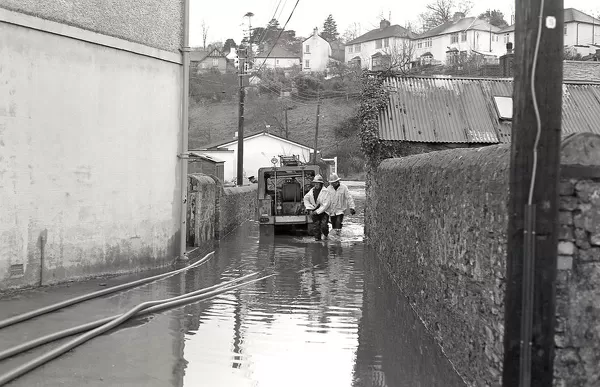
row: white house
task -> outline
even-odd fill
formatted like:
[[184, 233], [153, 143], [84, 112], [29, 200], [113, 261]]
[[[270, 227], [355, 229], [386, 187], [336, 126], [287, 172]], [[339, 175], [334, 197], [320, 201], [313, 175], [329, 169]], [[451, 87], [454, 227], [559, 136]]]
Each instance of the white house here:
[[232, 62], [234, 66], [237, 70], [239, 66], [239, 58], [237, 53], [237, 49], [234, 47], [230, 47], [230, 51], [226, 56], [227, 59]]
[[[600, 48], [600, 20], [573, 8], [568, 8], [564, 10], [564, 47], [573, 47], [576, 51], [582, 55], [586, 55], [595, 53], [596, 49]], [[499, 40], [505, 45], [510, 42], [514, 48], [515, 36], [515, 24], [505, 28], [498, 32]]]
[[[255, 176], [259, 168], [272, 166], [271, 160], [275, 157], [279, 163], [279, 156], [282, 155], [288, 156], [295, 155], [299, 157], [300, 161], [305, 162], [310, 162], [313, 148], [304, 145], [267, 132], [262, 132], [244, 137], [244, 177]], [[224, 178], [225, 182], [235, 181], [237, 174], [237, 160], [238, 140], [234, 139], [229, 141], [209, 145], [203, 148], [193, 151], [217, 158], [224, 161]]]
[[380, 24], [380, 28], [370, 31], [347, 43], [345, 47], [345, 59], [348, 64], [354, 65], [373, 70], [382, 64], [382, 61], [388, 60], [392, 60], [396, 57], [404, 56], [408, 55], [412, 60], [414, 48], [411, 40], [415, 37], [413, 33], [398, 25], [390, 25], [390, 22], [386, 20], [381, 20]]
[[431, 62], [449, 64], [461, 57], [465, 59], [474, 53], [487, 57], [497, 58], [506, 52], [506, 45], [499, 41], [499, 34], [500, 28], [493, 26], [486, 21], [473, 17], [464, 17], [464, 14], [456, 12], [452, 20], [419, 35], [415, 42], [415, 58], [423, 63]]
[[272, 69], [279, 68], [286, 69], [301, 65], [301, 56], [286, 49], [286, 48], [279, 46], [275, 46], [271, 52], [266, 51], [255, 56], [255, 66]]
[[340, 51], [340, 43], [336, 41], [332, 42], [329, 42], [318, 34], [318, 28], [315, 28], [312, 35], [303, 41], [302, 56], [302, 72], [326, 72], [331, 61], [339, 61], [343, 62], [343, 47]]

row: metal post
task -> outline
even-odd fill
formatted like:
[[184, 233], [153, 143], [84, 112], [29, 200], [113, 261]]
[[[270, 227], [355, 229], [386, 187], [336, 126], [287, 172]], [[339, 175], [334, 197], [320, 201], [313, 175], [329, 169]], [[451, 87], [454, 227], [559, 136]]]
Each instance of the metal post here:
[[319, 125], [320, 109], [320, 91], [317, 91], [317, 103], [316, 124], [315, 130], [314, 147], [314, 160], [313, 162], [316, 166], [317, 162], [317, 156], [318, 136]]

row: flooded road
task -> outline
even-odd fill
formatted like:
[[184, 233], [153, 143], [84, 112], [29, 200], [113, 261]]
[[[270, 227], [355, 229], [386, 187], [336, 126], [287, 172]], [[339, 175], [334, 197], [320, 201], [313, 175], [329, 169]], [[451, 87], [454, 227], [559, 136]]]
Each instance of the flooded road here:
[[[79, 305], [5, 329], [0, 332], [0, 350], [48, 333], [125, 311], [141, 302], [174, 296], [268, 268], [274, 276], [212, 299], [134, 320], [73, 350], [65, 355], [8, 384], [12, 386], [243, 386], [316, 386], [365, 387], [372, 386], [451, 387], [464, 385], [416, 316], [363, 242], [364, 185], [348, 183], [357, 201], [358, 213], [346, 219], [341, 239], [317, 242], [310, 237], [284, 236], [261, 237], [257, 223], [249, 221], [220, 242], [215, 255], [207, 264], [180, 275]], [[1, 318], [97, 289], [98, 281], [27, 292], [2, 299]], [[0, 363], [0, 374], [60, 344], [54, 343]], [[130, 276], [111, 280], [115, 283], [137, 278]]]

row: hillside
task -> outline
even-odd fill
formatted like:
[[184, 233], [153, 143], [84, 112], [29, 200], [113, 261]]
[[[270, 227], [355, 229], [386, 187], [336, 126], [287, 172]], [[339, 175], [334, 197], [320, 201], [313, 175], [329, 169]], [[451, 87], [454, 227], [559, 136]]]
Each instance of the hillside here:
[[[314, 143], [317, 103], [283, 100], [266, 96], [248, 95], [245, 106], [245, 135], [264, 131], [285, 137], [285, 125], [284, 102], [288, 108], [288, 139], [313, 147]], [[360, 141], [349, 121], [356, 113], [357, 102], [352, 99], [322, 100], [320, 112], [318, 146], [325, 157], [338, 156], [339, 172], [346, 176], [362, 172], [363, 168], [363, 159], [360, 150]], [[238, 126], [238, 101], [225, 101], [217, 103], [191, 103], [190, 110], [189, 145], [190, 149], [198, 148], [206, 144], [233, 139]]]

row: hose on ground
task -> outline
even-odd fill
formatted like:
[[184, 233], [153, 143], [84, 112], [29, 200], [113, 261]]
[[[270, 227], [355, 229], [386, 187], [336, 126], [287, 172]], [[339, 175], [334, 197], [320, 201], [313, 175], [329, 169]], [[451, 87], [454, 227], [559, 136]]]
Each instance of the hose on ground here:
[[211, 252], [201, 259], [194, 263], [186, 267], [165, 273], [108, 288], [79, 296], [50, 305], [12, 317], [0, 321], [0, 329], [46, 314], [84, 301], [122, 290], [131, 288], [169, 277], [198, 266], [206, 262], [209, 258], [213, 256], [215, 252]]
[[[43, 336], [18, 345], [0, 352], [0, 361], [19, 354], [26, 351], [54, 341], [93, 329], [109, 322], [121, 316], [122, 315], [115, 315], [77, 326]], [[221, 283], [205, 288], [169, 299], [172, 301], [206, 293], [218, 288], [222, 289], [256, 275], [259, 273], [252, 273], [242, 277]], [[165, 309], [160, 304], [140, 311], [135, 315], [137, 317]]]
[[254, 280], [247, 281], [243, 283], [229, 286], [224, 289], [219, 289], [198, 295], [192, 296], [186, 295], [185, 299], [180, 296], [169, 299], [145, 302], [137, 306], [125, 313], [107, 323], [88, 332], [24, 364], [0, 376], [0, 386], [5, 384], [21, 376], [80, 345], [89, 340], [119, 325], [138, 313], [138, 312], [147, 308], [160, 305], [166, 309], [186, 304], [205, 300], [214, 297], [223, 293], [273, 276], [275, 274], [271, 274]]

